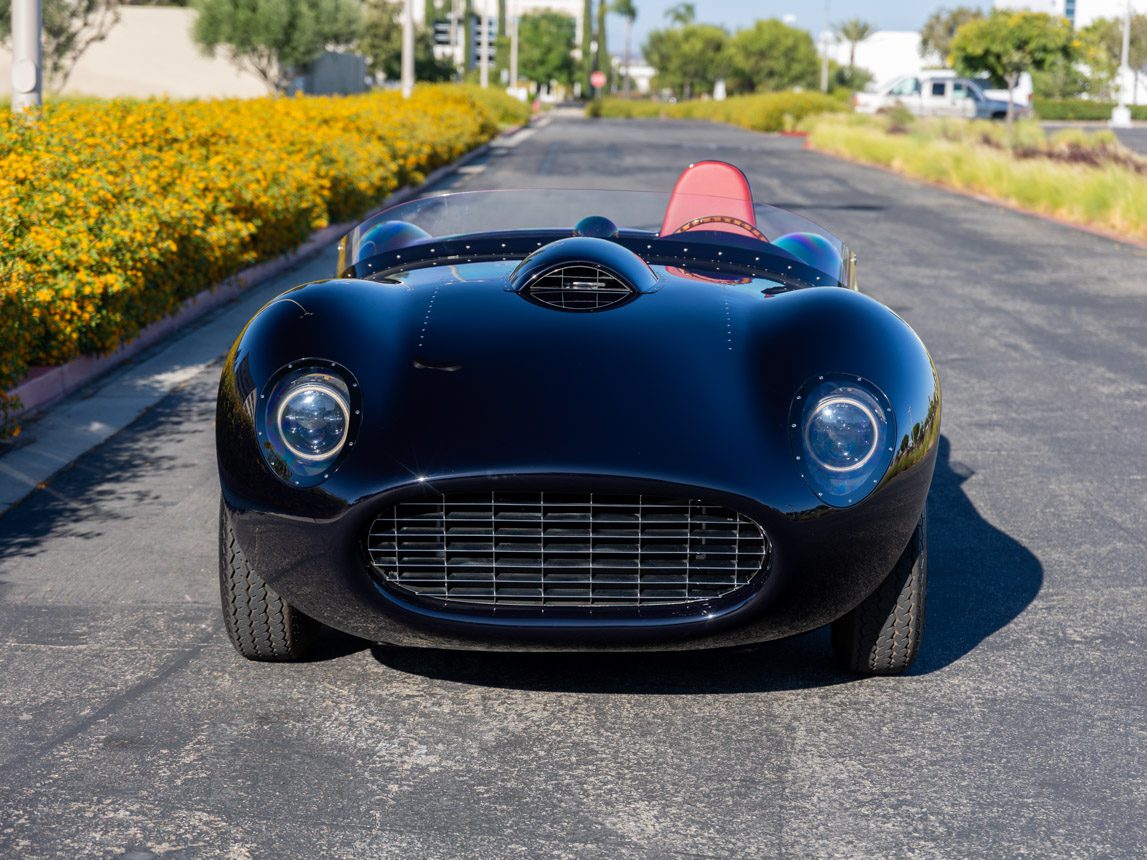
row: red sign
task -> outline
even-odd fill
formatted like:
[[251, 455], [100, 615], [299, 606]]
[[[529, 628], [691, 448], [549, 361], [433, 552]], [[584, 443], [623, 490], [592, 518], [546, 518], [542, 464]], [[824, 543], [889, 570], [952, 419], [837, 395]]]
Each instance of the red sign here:
[[603, 88], [607, 82], [607, 77], [605, 72], [599, 70], [591, 73], [590, 82], [593, 87], [599, 89]]

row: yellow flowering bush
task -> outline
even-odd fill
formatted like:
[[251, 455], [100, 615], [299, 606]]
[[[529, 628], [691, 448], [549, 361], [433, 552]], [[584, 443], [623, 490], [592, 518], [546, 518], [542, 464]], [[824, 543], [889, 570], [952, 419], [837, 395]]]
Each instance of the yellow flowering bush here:
[[34, 122], [0, 113], [0, 425], [7, 402], [3, 394], [33, 365], [57, 365], [84, 353], [106, 353], [177, 308], [182, 301], [252, 263], [290, 250], [316, 229], [356, 217], [396, 190], [491, 138], [503, 123], [528, 116], [526, 107], [504, 95], [476, 94], [472, 88], [445, 85], [418, 87], [409, 101], [392, 92], [346, 97], [308, 97], [186, 102], [165, 101], [60, 102], [48, 105]]

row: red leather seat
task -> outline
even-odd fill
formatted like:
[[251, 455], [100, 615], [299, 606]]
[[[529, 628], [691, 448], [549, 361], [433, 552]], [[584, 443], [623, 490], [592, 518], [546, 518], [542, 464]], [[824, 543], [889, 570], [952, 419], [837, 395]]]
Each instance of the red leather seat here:
[[666, 211], [660, 235], [664, 236], [696, 229], [734, 233], [764, 240], [756, 226], [751, 188], [745, 175], [734, 165], [717, 161], [702, 161], [689, 166], [678, 179]]

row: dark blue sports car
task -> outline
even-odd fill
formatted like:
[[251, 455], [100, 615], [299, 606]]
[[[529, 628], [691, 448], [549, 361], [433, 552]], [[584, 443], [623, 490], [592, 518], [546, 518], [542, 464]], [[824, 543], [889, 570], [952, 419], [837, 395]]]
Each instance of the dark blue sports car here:
[[744, 175], [727, 163], [705, 162], [688, 167], [671, 195], [601, 191], [474, 192], [428, 197], [391, 208], [359, 225], [342, 243], [338, 277], [297, 287], [272, 300], [246, 326], [226, 359], [218, 397], [217, 444], [221, 484], [220, 561], [222, 603], [230, 639], [251, 660], [287, 660], [305, 656], [322, 624], [377, 642], [463, 649], [689, 649], [739, 646], [792, 635], [831, 623], [836, 656], [851, 670], [866, 673], [902, 672], [920, 648], [926, 579], [925, 508], [939, 437], [940, 393], [933, 363], [921, 340], [897, 314], [856, 290], [855, 258], [840, 241], [802, 217], [754, 202]]

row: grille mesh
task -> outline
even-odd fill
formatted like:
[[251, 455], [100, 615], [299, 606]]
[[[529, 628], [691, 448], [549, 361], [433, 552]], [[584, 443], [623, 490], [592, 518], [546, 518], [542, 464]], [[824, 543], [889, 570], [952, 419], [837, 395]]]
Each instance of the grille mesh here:
[[562, 310], [577, 311], [596, 311], [612, 306], [630, 297], [634, 292], [628, 285], [611, 274], [597, 267], [588, 265], [569, 265], [552, 270], [539, 277], [528, 289], [529, 296], [541, 304]]
[[448, 494], [431, 501], [407, 501], [383, 512], [371, 525], [367, 545], [373, 567], [385, 582], [405, 593], [460, 603], [535, 607], [646, 606], [683, 604], [716, 599], [746, 585], [767, 565], [769, 544], [756, 522], [732, 510], [692, 500], [649, 496], [555, 493], [493, 492], [473, 494]]

